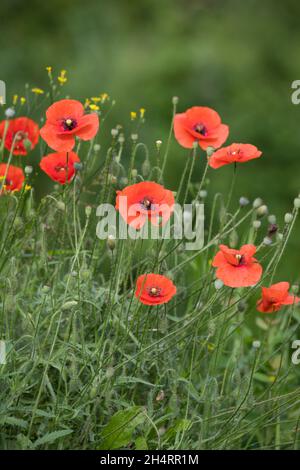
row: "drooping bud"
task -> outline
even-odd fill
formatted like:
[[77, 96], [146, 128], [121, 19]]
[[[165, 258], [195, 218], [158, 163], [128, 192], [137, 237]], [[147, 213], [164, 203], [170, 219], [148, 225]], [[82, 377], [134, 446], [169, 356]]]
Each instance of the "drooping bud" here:
[[275, 215], [272, 214], [268, 216], [268, 220], [270, 224], [276, 224], [276, 220], [277, 220]]
[[247, 206], [248, 205], [250, 201], [246, 197], [242, 197], [239, 199], [239, 203], [241, 207]]
[[179, 101], [179, 98], [176, 96], [175, 95], [172, 99], [172, 103], [173, 105], [177, 105]]
[[92, 207], [90, 206], [86, 206], [85, 209], [85, 213], [87, 218], [89, 218], [91, 214], [92, 211]]
[[268, 237], [265, 237], [263, 240], [263, 244], [267, 246], [271, 245], [272, 243], [272, 239]]
[[222, 281], [220, 279], [216, 279], [214, 282], [214, 285], [216, 290], [220, 290], [224, 285]]
[[290, 213], [286, 213], [284, 217], [284, 220], [286, 224], [290, 224], [293, 220], [293, 215]]
[[261, 226], [261, 221], [257, 220], [254, 220], [252, 226], [253, 224], [253, 228], [256, 230], [258, 230]]
[[260, 198], [256, 198], [253, 203], [253, 208], [257, 208], [256, 209], [262, 205], [263, 203], [262, 199]]
[[262, 217], [268, 214], [268, 207], [265, 205], [260, 205], [262, 206], [258, 207], [257, 211], [257, 215], [260, 217]]
[[295, 198], [294, 201], [294, 206], [297, 210], [298, 209], [300, 208], [300, 198]]
[[113, 235], [109, 235], [107, 239], [107, 244], [108, 248], [112, 251], [115, 249], [116, 245], [116, 240], [114, 236]]
[[214, 147], [210, 146], [208, 146], [206, 150], [206, 153], [209, 158], [215, 151]]

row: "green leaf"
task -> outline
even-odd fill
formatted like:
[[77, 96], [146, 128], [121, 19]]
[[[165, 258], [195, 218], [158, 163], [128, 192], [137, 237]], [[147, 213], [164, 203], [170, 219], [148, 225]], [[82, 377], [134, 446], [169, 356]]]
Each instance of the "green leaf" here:
[[19, 427], [23, 429], [25, 429], [28, 427], [28, 423], [25, 420], [13, 417], [6, 417], [1, 420], [0, 421], [3, 424], [5, 424]]
[[135, 449], [138, 450], [147, 450], [148, 448], [147, 442], [145, 438], [141, 436], [137, 438], [136, 437], [135, 444]]
[[64, 430], [60, 430], [45, 434], [44, 436], [38, 439], [33, 443], [33, 447], [35, 448], [42, 445], [52, 443], [58, 439], [66, 436], [74, 432], [73, 431], [72, 429], [66, 429]]
[[113, 416], [104, 428], [101, 435], [102, 441], [99, 450], [105, 450], [118, 449], [124, 447], [132, 441], [132, 437], [134, 432], [138, 425], [142, 424], [145, 420], [145, 416], [143, 407], [139, 406], [135, 406], [127, 409], [119, 411], [113, 415]]

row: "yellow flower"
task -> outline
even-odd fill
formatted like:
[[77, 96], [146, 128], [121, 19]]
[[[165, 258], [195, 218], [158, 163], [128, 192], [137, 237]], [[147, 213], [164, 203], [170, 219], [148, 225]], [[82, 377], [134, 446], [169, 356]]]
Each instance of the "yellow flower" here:
[[140, 108], [140, 115], [141, 119], [143, 119], [145, 114], [145, 110], [146, 112], [145, 108]]
[[137, 115], [137, 113], [133, 111], [130, 113], [131, 119], [132, 121], [136, 119]]
[[24, 105], [26, 102], [26, 98], [25, 97], [21, 97], [20, 100], [21, 105]]
[[18, 96], [16, 93], [13, 97], [13, 105], [16, 105], [18, 100]]
[[67, 74], [66, 70], [61, 70], [60, 74], [57, 79], [58, 79], [59, 83], [62, 85], [67, 82], [66, 72]]
[[32, 186], [27, 184], [26, 183], [24, 190], [27, 191], [31, 190], [32, 188]]
[[96, 103], [101, 101], [101, 97], [91, 97], [91, 102], [92, 100], [95, 104]]
[[46, 70], [48, 73], [49, 75], [52, 71], [52, 67], [51, 66], [47, 66], [46, 69]]
[[109, 99], [109, 95], [107, 93], [103, 93], [101, 94], [100, 95], [101, 101], [104, 102]]
[[95, 104], [89, 104], [89, 108], [94, 111], [98, 111], [100, 109], [99, 106], [98, 106]]
[[37, 95], [44, 94], [44, 90], [43, 90], [39, 88], [35, 87], [36, 88], [32, 88], [31, 91], [35, 94]]
[[84, 106], [85, 108], [89, 107], [90, 104], [90, 100], [87, 98], [86, 98]]

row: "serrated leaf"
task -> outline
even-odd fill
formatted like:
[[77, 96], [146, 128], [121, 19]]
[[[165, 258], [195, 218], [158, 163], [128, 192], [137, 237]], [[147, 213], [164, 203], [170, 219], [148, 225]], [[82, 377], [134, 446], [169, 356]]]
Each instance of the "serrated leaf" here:
[[64, 430], [60, 430], [45, 434], [45, 435], [38, 439], [33, 443], [33, 448], [46, 444], [48, 444], [52, 443], [58, 439], [66, 436], [74, 432], [73, 431], [72, 429], [66, 429]]

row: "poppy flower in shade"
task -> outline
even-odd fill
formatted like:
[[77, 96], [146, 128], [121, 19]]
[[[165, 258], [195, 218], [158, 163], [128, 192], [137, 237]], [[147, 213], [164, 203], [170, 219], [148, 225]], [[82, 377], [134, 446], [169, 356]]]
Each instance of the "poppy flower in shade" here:
[[262, 267], [253, 256], [256, 251], [256, 246], [248, 244], [241, 247], [240, 250], [232, 249], [224, 245], [219, 246], [220, 250], [216, 255], [213, 261], [212, 265], [217, 268], [216, 277], [221, 280], [227, 286], [235, 288], [242, 287], [253, 286], [260, 280], [262, 273]]
[[13, 149], [12, 153], [15, 155], [27, 155], [29, 151], [33, 149], [37, 145], [39, 138], [39, 125], [29, 118], [25, 117], [20, 117], [7, 121], [2, 121], [0, 124], [0, 139], [4, 139], [4, 144], [6, 149], [10, 151]]
[[53, 150], [60, 151], [71, 151], [75, 144], [75, 135], [85, 141], [92, 139], [97, 134], [99, 126], [99, 119], [97, 113], [84, 114], [84, 107], [79, 101], [66, 99], [53, 103], [48, 109], [46, 113], [46, 124], [41, 128], [40, 133], [42, 137]]
[[141, 229], [147, 220], [149, 219], [154, 226], [164, 225], [169, 219], [174, 209], [173, 207], [175, 202], [172, 191], [166, 189], [162, 186], [154, 182], [142, 182], [126, 187], [121, 191], [117, 191], [116, 206], [124, 220], [132, 227], [137, 230]]
[[270, 286], [269, 288], [265, 287], [262, 287], [262, 297], [257, 303], [257, 311], [265, 313], [272, 313], [279, 310], [286, 305], [291, 305], [300, 302], [300, 298], [288, 293], [290, 286], [288, 282], [280, 282]]
[[148, 274], [144, 274], [139, 276], [137, 280], [136, 287], [135, 295], [143, 304], [148, 305], [157, 305], [169, 302], [176, 293], [176, 287], [171, 280], [166, 277], [162, 275], [150, 273]]
[[66, 153], [65, 151], [60, 153], [53, 153], [46, 156], [41, 159], [40, 164], [40, 168], [53, 180], [61, 184], [66, 184], [66, 182], [70, 183], [74, 176], [75, 172], [74, 163], [81, 162], [77, 154], [73, 152]]
[[3, 193], [8, 192], [21, 191], [25, 178], [23, 171], [21, 168], [13, 166], [14, 165], [9, 165], [9, 166], [3, 162], [0, 166], [0, 195]]
[[234, 143], [229, 146], [220, 149], [215, 152], [209, 157], [208, 162], [211, 167], [215, 169], [234, 162], [238, 163], [242, 163], [254, 159], [258, 158], [263, 154], [254, 145], [248, 144], [240, 144]]
[[198, 141], [200, 147], [205, 150], [210, 146], [216, 148], [220, 147], [227, 139], [229, 132], [229, 127], [226, 125], [221, 123], [221, 119], [218, 113], [213, 109], [206, 107], [192, 107], [184, 113], [176, 114], [174, 118], [174, 129], [175, 137], [179, 143], [181, 145], [186, 148], [192, 148], [195, 141]]

